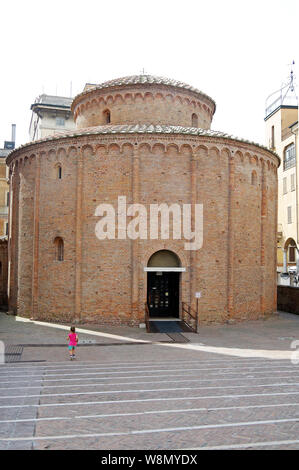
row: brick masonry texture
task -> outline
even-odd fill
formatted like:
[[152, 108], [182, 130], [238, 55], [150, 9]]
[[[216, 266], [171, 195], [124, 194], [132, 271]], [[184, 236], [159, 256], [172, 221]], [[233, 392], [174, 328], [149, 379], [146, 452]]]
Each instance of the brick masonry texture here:
[[[205, 129], [210, 128], [212, 117], [212, 111], [208, 105], [208, 101], [192, 96], [187, 91], [176, 94], [171, 94], [166, 90], [157, 86], [152, 87], [151, 92], [139, 90], [131, 87], [122, 93], [115, 91], [108, 92], [101, 90], [96, 90], [81, 97], [80, 101], [73, 106], [74, 112], [74, 117], [78, 128], [82, 128], [106, 124], [106, 118], [105, 111], [109, 109], [113, 123], [118, 124], [151, 124], [164, 125], [162, 124], [198, 127]], [[198, 124], [193, 125], [192, 120], [192, 114], [196, 114], [198, 119]]]
[[[279, 160], [272, 152], [253, 144], [221, 136], [143, 133], [99, 134], [63, 136], [17, 149], [9, 155], [11, 204], [10, 208], [9, 271], [9, 308], [22, 316], [54, 321], [76, 321], [136, 325], [144, 320], [144, 304], [146, 300], [147, 278], [144, 269], [153, 253], [164, 248], [175, 252], [186, 269], [180, 276], [180, 300], [195, 306], [195, 291], [201, 291], [200, 318], [201, 323], [220, 323], [232, 319], [238, 320], [255, 319], [271, 314], [276, 308], [276, 254], [277, 168]], [[78, 127], [102, 125], [103, 110], [111, 110], [111, 124], [143, 123], [191, 126], [193, 114], [197, 108], [198, 127], [209, 128], [214, 108], [204, 95], [200, 109], [193, 92], [181, 89], [182, 100], [177, 99], [178, 90], [168, 85], [168, 92], [154, 84], [139, 85], [134, 96], [131, 85], [109, 95], [109, 90], [92, 90], [79, 96], [73, 107]], [[185, 240], [97, 240], [94, 229], [99, 218], [94, 215], [98, 204], [108, 203], [117, 208], [118, 196], [127, 196], [127, 204], [140, 203], [147, 207], [154, 203], [203, 203], [204, 216], [203, 229], [204, 239], [202, 248], [195, 252], [184, 250]], [[55, 237], [64, 239], [64, 261], [55, 260]], [[59, 165], [62, 169], [62, 179], [57, 178]]]

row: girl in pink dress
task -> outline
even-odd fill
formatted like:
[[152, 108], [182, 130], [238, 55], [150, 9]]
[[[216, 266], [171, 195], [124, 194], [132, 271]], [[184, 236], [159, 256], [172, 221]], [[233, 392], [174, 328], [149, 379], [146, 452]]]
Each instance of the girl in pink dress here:
[[70, 332], [68, 336], [68, 340], [69, 342], [68, 347], [70, 356], [70, 360], [74, 359], [75, 357], [75, 347], [77, 346], [78, 340], [78, 336], [75, 332], [75, 328], [73, 325], [70, 329]]

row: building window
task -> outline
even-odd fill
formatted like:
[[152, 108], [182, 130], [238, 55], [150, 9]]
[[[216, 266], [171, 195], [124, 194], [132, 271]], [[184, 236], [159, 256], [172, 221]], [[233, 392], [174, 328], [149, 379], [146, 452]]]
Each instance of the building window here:
[[65, 124], [65, 119], [61, 117], [56, 117], [56, 125], [59, 126], [64, 126]]
[[257, 183], [257, 175], [256, 171], [252, 171], [251, 178], [251, 183], [252, 185], [256, 185]]
[[6, 205], [9, 206], [9, 192], [7, 192], [6, 195]]
[[291, 191], [295, 191], [295, 175], [294, 172], [291, 176]]
[[193, 113], [192, 116], [192, 127], [198, 127], [198, 118], [197, 114]]
[[271, 143], [270, 147], [271, 149], [275, 148], [275, 131], [274, 126], [272, 126], [271, 131]]
[[290, 206], [288, 206], [287, 210], [287, 214], [288, 224], [291, 224], [292, 222], [292, 207]]
[[111, 121], [111, 115], [109, 110], [105, 110], [103, 113], [104, 117], [104, 120], [105, 124], [109, 124]]
[[296, 258], [295, 251], [296, 248], [293, 246], [289, 246], [289, 262], [296, 262]]
[[60, 237], [56, 237], [54, 241], [55, 249], [55, 259], [58, 261], [63, 261], [64, 259], [64, 243], [62, 238]]
[[295, 166], [296, 162], [295, 144], [293, 143], [289, 145], [284, 149], [283, 168], [285, 170]]
[[287, 192], [287, 179], [285, 176], [283, 179], [283, 194], [286, 194]]
[[62, 167], [59, 165], [57, 168], [57, 175], [58, 179], [62, 179]]

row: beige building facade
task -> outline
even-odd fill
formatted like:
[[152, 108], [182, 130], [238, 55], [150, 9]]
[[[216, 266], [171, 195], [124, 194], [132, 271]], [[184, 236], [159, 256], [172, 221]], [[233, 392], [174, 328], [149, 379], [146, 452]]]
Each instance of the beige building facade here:
[[266, 142], [268, 147], [276, 152], [281, 157], [281, 164], [278, 170], [278, 216], [277, 239], [277, 261], [278, 283], [289, 283], [290, 279], [285, 273], [299, 272], [299, 214], [298, 210], [299, 200], [299, 195], [298, 190], [299, 186], [298, 145], [298, 106], [295, 94], [293, 97], [287, 96], [288, 100], [283, 100], [281, 93], [279, 97], [266, 111], [266, 115], [265, 119], [266, 127]]
[[8, 233], [9, 227], [8, 221], [9, 203], [10, 196], [9, 189], [9, 170], [6, 164], [6, 159], [9, 154], [15, 147], [15, 141], [16, 125], [12, 124], [12, 136], [10, 141], [4, 141], [4, 148], [0, 148], [0, 308], [7, 308], [7, 298], [8, 276]]
[[0, 237], [8, 236], [8, 217], [9, 197], [8, 168], [6, 164], [6, 158], [11, 151], [7, 149], [0, 149]]

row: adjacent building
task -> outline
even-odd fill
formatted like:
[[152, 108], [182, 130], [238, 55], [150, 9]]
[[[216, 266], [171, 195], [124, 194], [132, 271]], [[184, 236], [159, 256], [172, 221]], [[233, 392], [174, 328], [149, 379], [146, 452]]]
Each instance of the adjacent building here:
[[8, 229], [9, 221], [8, 223], [9, 201], [10, 196], [9, 193], [9, 186], [8, 179], [9, 175], [8, 168], [6, 164], [6, 159], [9, 154], [15, 147], [16, 125], [12, 123], [12, 130], [11, 141], [4, 141], [4, 148], [0, 148], [0, 308], [7, 308], [7, 296], [8, 274]]
[[8, 168], [6, 164], [6, 158], [11, 150], [5, 149], [0, 149], [0, 237], [7, 236], [8, 234], [8, 218], [9, 196], [8, 171]]
[[71, 104], [73, 99], [69, 97], [54, 96], [45, 94], [42, 94], [37, 97], [35, 101], [31, 106], [32, 113], [29, 130], [30, 140], [35, 141], [53, 135], [58, 132], [66, 130], [71, 130], [75, 128], [75, 124], [73, 118], [71, 110]]
[[285, 274], [299, 271], [299, 218], [298, 207], [299, 201], [298, 184], [299, 172], [298, 159], [298, 102], [293, 84], [292, 73], [291, 79], [285, 86], [270, 96], [267, 103], [265, 120], [266, 126], [266, 142], [268, 147], [276, 152], [281, 157], [281, 164], [278, 170], [278, 218], [277, 241], [277, 261], [278, 283], [290, 283], [290, 278]]
[[4, 141], [4, 148], [0, 148], [0, 238], [8, 236], [8, 217], [9, 197], [8, 168], [6, 164], [6, 158], [11, 151], [15, 148], [16, 126], [15, 124], [12, 124], [12, 130], [11, 141]]

